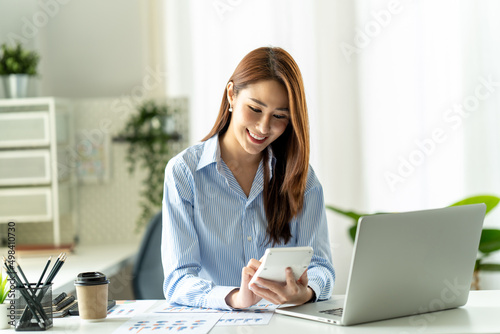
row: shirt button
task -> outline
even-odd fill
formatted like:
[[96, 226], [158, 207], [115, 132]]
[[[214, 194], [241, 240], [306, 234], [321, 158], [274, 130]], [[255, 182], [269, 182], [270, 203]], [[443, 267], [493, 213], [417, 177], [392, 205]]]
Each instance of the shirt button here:
[[248, 236], [247, 239], [249, 242], [252, 241], [252, 237], [250, 236]]

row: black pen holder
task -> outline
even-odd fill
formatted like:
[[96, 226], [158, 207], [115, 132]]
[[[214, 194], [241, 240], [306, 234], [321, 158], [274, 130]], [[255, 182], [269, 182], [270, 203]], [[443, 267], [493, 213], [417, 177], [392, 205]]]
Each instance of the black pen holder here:
[[15, 287], [15, 331], [42, 331], [51, 328], [53, 324], [52, 301], [52, 284], [49, 284], [45, 286], [36, 287], [36, 284], [32, 284], [19, 287]]

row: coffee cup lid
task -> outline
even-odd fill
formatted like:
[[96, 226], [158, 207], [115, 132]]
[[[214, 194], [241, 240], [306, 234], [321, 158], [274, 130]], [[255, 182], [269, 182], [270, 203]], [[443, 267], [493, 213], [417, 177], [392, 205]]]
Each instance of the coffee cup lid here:
[[103, 273], [99, 272], [86, 272], [78, 274], [77, 279], [76, 279], [74, 284], [78, 286], [100, 285], [109, 283], [109, 281]]

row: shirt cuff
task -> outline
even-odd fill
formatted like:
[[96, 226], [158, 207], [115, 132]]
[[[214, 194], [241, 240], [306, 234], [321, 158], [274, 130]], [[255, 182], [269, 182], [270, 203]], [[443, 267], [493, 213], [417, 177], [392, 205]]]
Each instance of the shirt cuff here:
[[211, 290], [207, 296], [206, 301], [207, 305], [205, 306], [208, 308], [220, 309], [229, 310], [235, 309], [226, 304], [226, 296], [232, 291], [239, 288], [238, 287], [222, 286], [214, 286]]
[[309, 287], [314, 291], [315, 295], [315, 299], [310, 301], [310, 302], [314, 302], [318, 301], [318, 297], [319, 297], [321, 292], [321, 288], [318, 284], [313, 281], [309, 281], [308, 284]]

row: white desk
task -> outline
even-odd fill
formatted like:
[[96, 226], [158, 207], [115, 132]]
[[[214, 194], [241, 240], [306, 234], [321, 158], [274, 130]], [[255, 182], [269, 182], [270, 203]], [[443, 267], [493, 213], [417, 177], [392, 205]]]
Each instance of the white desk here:
[[[138, 245], [124, 244], [112, 244], [110, 245], [78, 245], [73, 253], [69, 253], [65, 263], [54, 280], [53, 287], [53, 296], [63, 292], [69, 292], [74, 290], [74, 281], [77, 275], [82, 272], [97, 271], [104, 273], [108, 277], [114, 276], [124, 267], [132, 263], [138, 250]], [[48, 256], [33, 256], [20, 258], [16, 256], [17, 259], [28, 279], [32, 282], [37, 282], [47, 261]], [[54, 254], [49, 270], [54, 264], [56, 259], [59, 254]], [[123, 282], [125, 285], [130, 282]], [[129, 281], [130, 277], [125, 279]]]
[[[254, 333], [263, 334], [299, 333], [303, 334], [314, 333], [346, 333], [350, 334], [367, 333], [396, 333], [400, 334], [415, 333], [500, 333], [500, 290], [491, 290], [487, 291], [471, 291], [468, 303], [463, 307], [456, 309], [415, 316], [412, 323], [409, 317], [394, 319], [347, 327], [337, 326], [275, 314], [268, 325], [252, 326], [237, 326], [215, 327], [211, 330], [210, 334], [250, 334]], [[127, 320], [125, 319], [107, 319], [102, 322], [82, 322], [78, 317], [54, 318], [54, 326], [49, 332], [66, 333], [111, 333]], [[14, 329], [9, 329], [0, 333], [15, 333]]]

